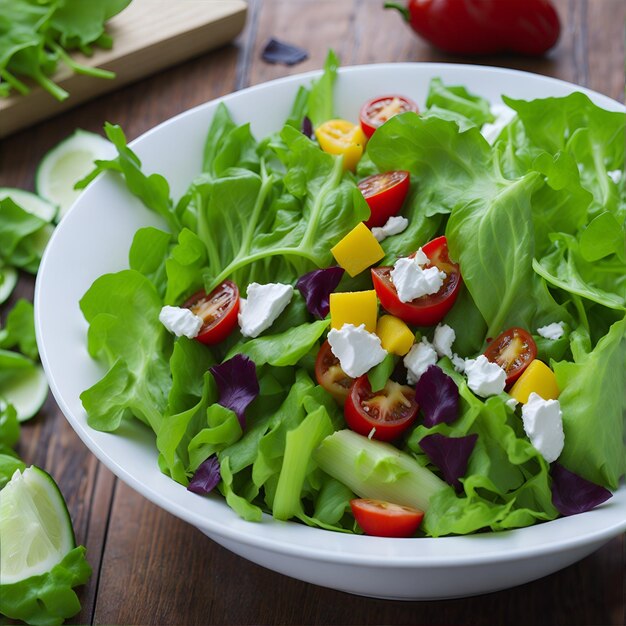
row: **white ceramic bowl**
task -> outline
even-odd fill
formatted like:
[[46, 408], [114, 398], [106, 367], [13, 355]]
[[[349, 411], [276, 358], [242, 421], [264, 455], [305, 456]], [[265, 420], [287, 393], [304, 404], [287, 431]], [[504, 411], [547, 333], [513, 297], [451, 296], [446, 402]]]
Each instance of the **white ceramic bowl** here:
[[[587, 513], [513, 531], [434, 539], [391, 539], [346, 535], [278, 521], [266, 516], [259, 525], [242, 521], [219, 497], [200, 498], [159, 472], [153, 435], [138, 424], [124, 425], [116, 435], [90, 429], [78, 395], [103, 375], [103, 368], [89, 358], [86, 348], [86, 326], [77, 302], [98, 275], [127, 268], [127, 254], [134, 232], [143, 225], [162, 225], [158, 218], [143, 207], [115, 175], [105, 175], [96, 180], [81, 196], [56, 230], [47, 250], [38, 275], [35, 298], [36, 326], [40, 353], [54, 396], [70, 423], [90, 450], [115, 474], [154, 503], [194, 525], [225, 547], [258, 564], [305, 581], [358, 594], [399, 599], [431, 599], [466, 596], [506, 588], [547, 575], [584, 557], [626, 529], [626, 487], [622, 487], [607, 503]], [[380, 93], [399, 92], [413, 97], [422, 107], [430, 78], [440, 76], [447, 84], [461, 84], [497, 103], [502, 93], [518, 98], [563, 96], [579, 88], [565, 82], [521, 72], [474, 66], [438, 64], [384, 64], [342, 68], [336, 91], [337, 116], [356, 120], [361, 102]], [[156, 127], [131, 144], [144, 163], [144, 171], [165, 174], [177, 199], [200, 168], [204, 137], [218, 101], [214, 101], [188, 111]], [[281, 127], [297, 89], [317, 74], [313, 73], [286, 78], [257, 86], [223, 97], [237, 122], [251, 121], [253, 132], [259, 137]], [[620, 104], [600, 94], [581, 89], [606, 109], [624, 110]]]

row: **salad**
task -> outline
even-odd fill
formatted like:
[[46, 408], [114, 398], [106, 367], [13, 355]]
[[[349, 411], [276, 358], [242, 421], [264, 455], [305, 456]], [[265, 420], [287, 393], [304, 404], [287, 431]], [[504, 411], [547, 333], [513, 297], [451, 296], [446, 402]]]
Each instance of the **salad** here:
[[201, 496], [219, 490], [230, 507], [247, 520], [261, 521], [263, 512], [330, 530], [391, 536], [442, 535], [515, 528], [587, 510], [611, 497], [626, 469], [624, 438], [626, 305], [624, 146], [625, 113], [601, 110], [582, 93], [531, 101], [507, 99], [498, 120], [489, 102], [461, 87], [432, 80], [423, 111], [402, 94], [378, 94], [361, 109], [360, 120], [338, 120], [333, 113], [333, 90], [339, 62], [331, 52], [321, 77], [299, 90], [284, 128], [258, 141], [247, 124], [237, 125], [221, 103], [208, 129], [201, 172], [178, 201], [171, 200], [168, 182], [157, 174], [146, 175], [118, 126], [106, 125], [106, 134], [118, 150], [116, 158], [100, 161], [83, 186], [105, 169], [120, 173], [131, 192], [164, 219], [164, 229], [146, 227], [136, 232], [129, 254], [129, 269], [98, 277], [79, 304], [89, 324], [88, 353], [108, 366], [103, 378], [80, 395], [91, 427], [115, 432], [126, 419], [138, 419], [154, 431], [161, 472]]

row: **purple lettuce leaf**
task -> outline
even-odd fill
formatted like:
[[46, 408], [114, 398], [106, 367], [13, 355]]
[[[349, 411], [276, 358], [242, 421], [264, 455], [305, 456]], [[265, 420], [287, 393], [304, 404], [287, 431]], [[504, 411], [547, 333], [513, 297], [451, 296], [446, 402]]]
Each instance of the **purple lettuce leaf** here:
[[435, 433], [422, 438], [419, 443], [420, 447], [434, 465], [440, 469], [446, 482], [453, 486], [457, 490], [461, 489], [460, 478], [466, 475], [468, 461], [479, 435], [471, 434], [467, 436], [454, 438]]
[[415, 398], [424, 416], [424, 426], [431, 427], [443, 422], [448, 424], [453, 422], [459, 417], [459, 390], [454, 380], [435, 365], [430, 365], [415, 385]]
[[255, 363], [248, 356], [238, 354], [219, 365], [211, 367], [210, 371], [214, 378], [218, 388], [219, 394], [218, 403], [226, 408], [231, 409], [237, 416], [242, 429], [245, 430], [245, 410], [256, 398], [260, 392]]
[[552, 481], [551, 487], [552, 495], [552, 501], [556, 509], [564, 516], [568, 516], [588, 511], [609, 499], [613, 495], [610, 491], [603, 487], [587, 480], [569, 470], [557, 463], [553, 463], [550, 470]]
[[307, 308], [311, 314], [323, 320], [328, 314], [330, 310], [330, 295], [337, 287], [344, 273], [343, 268], [336, 266], [315, 270], [301, 276], [297, 281], [296, 286], [303, 296], [305, 300]]
[[188, 485], [187, 490], [200, 495], [205, 495], [211, 492], [221, 480], [220, 469], [220, 465], [216, 455], [214, 453], [202, 463], [197, 469]]
[[281, 63], [287, 65], [294, 65], [300, 63], [308, 58], [308, 53], [305, 49], [271, 38], [267, 43], [262, 52], [261, 57], [264, 61], [273, 64]]
[[304, 116], [301, 126], [301, 132], [310, 139], [312, 139], [314, 135], [314, 131], [312, 121], [308, 116]]

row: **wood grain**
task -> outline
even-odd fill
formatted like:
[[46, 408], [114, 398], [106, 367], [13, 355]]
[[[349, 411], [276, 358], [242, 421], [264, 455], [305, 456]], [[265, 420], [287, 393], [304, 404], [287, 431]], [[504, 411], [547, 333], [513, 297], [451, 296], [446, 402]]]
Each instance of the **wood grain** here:
[[[479, 597], [441, 602], [406, 603], [361, 598], [303, 583], [264, 569], [226, 551], [193, 528], [156, 507], [114, 477], [92, 457], [67, 424], [51, 397], [40, 415], [24, 427], [20, 451], [26, 461], [38, 463], [53, 473], [67, 498], [79, 541], [86, 543], [94, 574], [81, 594], [84, 609], [70, 623], [127, 624], [395, 624], [620, 625], [624, 625], [626, 555], [624, 537], [618, 537], [581, 562], [545, 578], [517, 588]], [[512, 67], [573, 81], [623, 100], [623, 28], [626, 6], [621, 0], [556, 0], [563, 26], [561, 41], [547, 57], [539, 59], [499, 56], [470, 59], [446, 55], [429, 47], [401, 23], [399, 14], [381, 9], [382, 0], [250, 0], [247, 27], [235, 43], [123, 88], [0, 141], [0, 185], [32, 189], [35, 167], [43, 153], [77, 127], [98, 132], [105, 120], [120, 123], [132, 139], [158, 123], [195, 105], [246, 86], [274, 78], [321, 67], [329, 47], [336, 49], [344, 64], [401, 61], [468, 62]], [[308, 48], [310, 59], [292, 68], [262, 63], [260, 50], [271, 36]], [[20, 280], [19, 295], [32, 296], [33, 279], [25, 276]]]

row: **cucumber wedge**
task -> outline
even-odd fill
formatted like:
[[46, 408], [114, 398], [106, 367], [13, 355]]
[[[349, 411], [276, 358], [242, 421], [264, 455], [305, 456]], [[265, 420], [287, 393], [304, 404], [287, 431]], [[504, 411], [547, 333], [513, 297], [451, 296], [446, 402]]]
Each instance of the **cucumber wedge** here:
[[9, 197], [24, 210], [38, 217], [47, 222], [51, 222], [56, 218], [58, 211], [56, 205], [47, 201], [32, 193], [21, 189], [6, 187], [0, 188], [0, 200]]
[[58, 207], [59, 211], [58, 216], [59, 220], [64, 216], [80, 194], [81, 190], [75, 190], [73, 186], [92, 170], [94, 160], [99, 159], [112, 158], [115, 154], [115, 150], [112, 144], [100, 135], [79, 129], [48, 152], [43, 158], [37, 170], [36, 177], [36, 190], [40, 196]]
[[18, 275], [17, 271], [13, 267], [0, 265], [0, 304], [4, 303], [10, 296], [17, 283]]
[[62, 560], [76, 545], [70, 516], [63, 497], [51, 476], [39, 468], [32, 466], [21, 472], [17, 469], [12, 478], [2, 490], [0, 500], [0, 584], [12, 584], [49, 571]]

